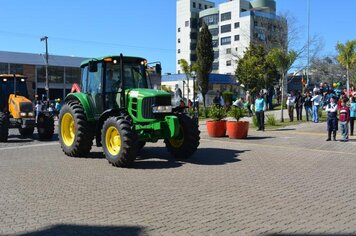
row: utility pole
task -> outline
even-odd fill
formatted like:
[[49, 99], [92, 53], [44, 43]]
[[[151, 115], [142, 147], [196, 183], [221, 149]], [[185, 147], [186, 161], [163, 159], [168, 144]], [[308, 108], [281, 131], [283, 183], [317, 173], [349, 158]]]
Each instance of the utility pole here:
[[40, 39], [42, 41], [40, 42], [45, 41], [46, 50], [45, 59], [45, 67], [46, 77], [45, 88], [47, 100], [49, 100], [49, 89], [48, 72], [48, 38], [49, 37], [45, 36]]

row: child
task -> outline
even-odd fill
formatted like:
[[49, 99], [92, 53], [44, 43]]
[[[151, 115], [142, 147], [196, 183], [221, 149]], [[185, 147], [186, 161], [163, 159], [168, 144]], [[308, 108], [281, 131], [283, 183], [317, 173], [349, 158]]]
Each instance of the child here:
[[327, 105], [325, 110], [328, 112], [327, 118], [327, 122], [328, 138], [327, 137], [326, 141], [331, 141], [331, 133], [333, 133], [333, 140], [336, 141], [337, 122], [337, 104], [335, 103], [335, 99], [333, 96], [330, 100], [330, 103]]
[[341, 103], [339, 119], [340, 121], [340, 127], [341, 131], [342, 139], [341, 141], [346, 142], [348, 141], [348, 123], [350, 119], [350, 113], [349, 109], [346, 105], [346, 101], [344, 100], [342, 100]]

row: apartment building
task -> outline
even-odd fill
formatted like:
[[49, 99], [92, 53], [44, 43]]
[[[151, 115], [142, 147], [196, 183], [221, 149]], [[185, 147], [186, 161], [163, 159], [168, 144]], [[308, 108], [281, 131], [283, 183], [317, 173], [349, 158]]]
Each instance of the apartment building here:
[[215, 7], [215, 2], [200, 0], [177, 0], [177, 9], [176, 56], [177, 60], [176, 69], [177, 74], [181, 73], [180, 63], [179, 59], [184, 59], [191, 63], [196, 62], [196, 46], [199, 29], [204, 21], [207, 24], [212, 35], [213, 39], [214, 56], [213, 73], [222, 74], [234, 74], [235, 72], [238, 58], [242, 56], [246, 48], [252, 43], [259, 43], [268, 44], [277, 37], [270, 37], [275, 33], [281, 33], [277, 29], [282, 19], [276, 15], [276, 4], [275, 0], [230, 0], [222, 3]]

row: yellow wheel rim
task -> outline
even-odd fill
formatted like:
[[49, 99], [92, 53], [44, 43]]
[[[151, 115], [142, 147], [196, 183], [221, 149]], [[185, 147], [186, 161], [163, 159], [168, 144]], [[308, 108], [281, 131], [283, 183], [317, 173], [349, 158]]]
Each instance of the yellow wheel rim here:
[[114, 156], [118, 155], [120, 151], [121, 145], [121, 137], [119, 132], [117, 128], [115, 127], [109, 127], [106, 132], [106, 136], [105, 134], [106, 140], [106, 146], [109, 153]]
[[74, 143], [75, 137], [75, 124], [73, 116], [69, 113], [65, 113], [62, 118], [61, 125], [61, 134], [63, 141], [66, 146], [70, 146]]
[[176, 148], [180, 148], [183, 145], [184, 141], [184, 135], [183, 130], [184, 129], [180, 128], [180, 133], [178, 137], [176, 138], [169, 139], [169, 141], [172, 147]]

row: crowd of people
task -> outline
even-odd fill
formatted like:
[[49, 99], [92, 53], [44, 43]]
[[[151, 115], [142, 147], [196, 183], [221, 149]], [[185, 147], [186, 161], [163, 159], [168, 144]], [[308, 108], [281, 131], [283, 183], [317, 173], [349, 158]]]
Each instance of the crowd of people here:
[[41, 112], [46, 111], [47, 111], [53, 114], [53, 116], [58, 118], [59, 117], [59, 113], [62, 107], [61, 100], [62, 99], [58, 98], [52, 101], [48, 100], [44, 95], [42, 98], [42, 99], [36, 101], [34, 106], [35, 110], [36, 117], [36, 121], [38, 120], [38, 116]]

